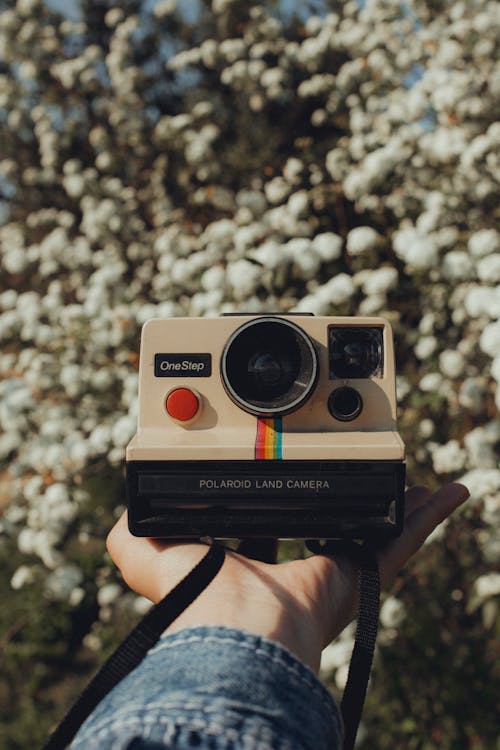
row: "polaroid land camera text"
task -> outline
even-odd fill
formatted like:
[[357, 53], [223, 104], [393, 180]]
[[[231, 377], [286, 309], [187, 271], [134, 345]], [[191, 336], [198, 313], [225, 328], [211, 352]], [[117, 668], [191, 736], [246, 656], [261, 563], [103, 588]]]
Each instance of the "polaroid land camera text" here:
[[395, 367], [391, 326], [382, 318], [324, 317], [293, 315], [227, 315], [217, 319], [152, 319], [145, 324], [141, 340], [138, 431], [126, 449], [126, 467], [130, 530], [140, 536], [193, 539], [205, 536], [225, 538], [262, 537], [325, 539], [336, 538], [382, 539], [397, 535], [402, 529], [405, 466], [403, 444], [396, 427]]

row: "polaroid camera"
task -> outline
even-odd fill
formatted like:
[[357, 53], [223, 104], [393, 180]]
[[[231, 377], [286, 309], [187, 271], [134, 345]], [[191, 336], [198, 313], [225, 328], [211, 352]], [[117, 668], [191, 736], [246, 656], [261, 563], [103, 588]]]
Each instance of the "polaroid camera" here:
[[282, 538], [327, 539], [339, 538], [381, 540], [398, 535], [402, 529], [405, 472], [403, 443], [397, 431], [394, 351], [390, 325], [382, 318], [268, 314], [224, 316], [218, 319], [152, 319], [144, 325], [141, 340], [138, 430], [126, 450], [126, 476], [130, 530], [134, 535], [180, 539], [277, 537]]

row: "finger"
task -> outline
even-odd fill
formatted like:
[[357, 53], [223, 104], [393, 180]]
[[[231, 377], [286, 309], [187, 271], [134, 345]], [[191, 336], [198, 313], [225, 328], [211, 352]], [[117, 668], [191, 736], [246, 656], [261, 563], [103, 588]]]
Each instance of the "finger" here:
[[405, 518], [409, 516], [412, 512], [426, 503], [433, 493], [425, 486], [415, 485], [408, 489], [405, 494]]
[[141, 595], [155, 602], [159, 600], [181, 580], [199, 561], [206, 552], [206, 545], [194, 543], [164, 543], [160, 540], [134, 536], [129, 532], [127, 511], [120, 518], [108, 535], [106, 543], [109, 554], [119, 569], [127, 585]]
[[379, 552], [379, 558], [380, 574], [382, 585], [387, 585], [411, 557], [415, 554], [435, 528], [442, 522], [469, 497], [469, 490], [463, 485], [456, 483], [447, 485], [428, 497], [428, 499], [422, 503], [415, 502], [416, 507], [410, 512], [405, 521], [404, 530], [400, 536]]
[[237, 549], [238, 553], [239, 553], [250, 559], [257, 560], [266, 563], [276, 563], [277, 559], [278, 544], [278, 540], [270, 538], [268, 539], [244, 539], [239, 542]]

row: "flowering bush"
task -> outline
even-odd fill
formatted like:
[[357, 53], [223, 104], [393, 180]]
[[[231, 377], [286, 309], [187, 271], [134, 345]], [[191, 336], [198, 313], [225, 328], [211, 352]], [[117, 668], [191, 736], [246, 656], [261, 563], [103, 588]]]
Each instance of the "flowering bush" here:
[[[396, 747], [405, 733], [405, 747], [487, 747], [493, 732], [483, 681], [492, 681], [488, 641], [497, 611], [498, 579], [490, 571], [500, 551], [493, 530], [500, 520], [498, 447], [500, 436], [500, 236], [497, 230], [500, 124], [494, 120], [500, 85], [498, 12], [493, 0], [435, 3], [425, 0], [371, 0], [319, 6], [316, 16], [299, 5], [218, 0], [208, 3], [81, 3], [66, 17], [39, 0], [3, 2], [0, 17], [0, 272], [0, 418], [1, 554], [9, 576], [2, 600], [12, 603], [4, 617], [7, 676], [0, 686], [9, 713], [4, 745], [14, 749], [39, 741], [45, 731], [39, 707], [61, 714], [61, 668], [74, 693], [81, 684], [68, 674], [67, 658], [83, 672], [103, 657], [120, 632], [115, 621], [132, 620], [146, 604], [123, 591], [104, 553], [103, 537], [123, 503], [121, 472], [125, 446], [135, 430], [138, 350], [141, 323], [154, 316], [210, 316], [233, 311], [309, 311], [319, 314], [383, 314], [395, 329], [399, 366], [400, 429], [408, 446], [409, 480], [433, 485], [452, 477], [461, 478], [471, 489], [470, 508], [435, 541], [414, 568], [422, 586], [397, 592], [384, 602], [379, 662], [366, 721], [370, 748]], [[325, 655], [325, 679], [343, 684], [349, 633]], [[423, 674], [445, 643], [454, 654], [433, 683]], [[38, 665], [25, 691], [12, 676], [36, 659]], [[452, 684], [465, 675], [472, 694], [468, 704]], [[412, 679], [425, 694], [415, 710], [410, 699]], [[410, 744], [417, 733], [429, 738], [427, 744]], [[466, 671], [467, 656], [474, 660], [474, 676]], [[410, 656], [417, 643], [423, 659]]]

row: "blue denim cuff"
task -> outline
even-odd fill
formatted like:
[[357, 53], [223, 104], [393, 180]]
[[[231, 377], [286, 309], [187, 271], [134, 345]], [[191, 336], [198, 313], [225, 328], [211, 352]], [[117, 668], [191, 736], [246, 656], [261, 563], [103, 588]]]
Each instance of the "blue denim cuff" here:
[[330, 750], [341, 746], [341, 723], [338, 710], [330, 695], [313, 672], [279, 644], [247, 632], [221, 627], [198, 627], [179, 631], [162, 638], [135, 670], [108, 694], [82, 727], [71, 746], [72, 750], [139, 750], [169, 748], [184, 750], [195, 747], [216, 750], [272, 750]]

